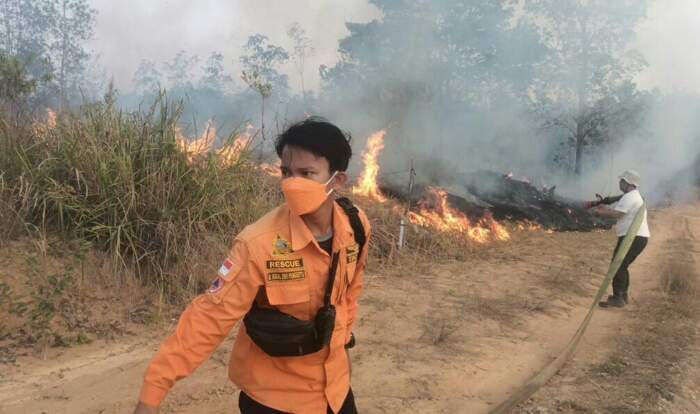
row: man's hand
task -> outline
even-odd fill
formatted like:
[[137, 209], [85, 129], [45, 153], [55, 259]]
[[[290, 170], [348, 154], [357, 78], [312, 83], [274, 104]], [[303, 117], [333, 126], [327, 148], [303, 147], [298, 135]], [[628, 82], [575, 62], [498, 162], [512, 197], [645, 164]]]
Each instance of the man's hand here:
[[595, 201], [585, 201], [583, 204], [584, 208], [589, 209], [591, 209], [599, 206], [603, 204], [604, 204], [604, 199], [600, 194], [596, 193], [595, 195], [596, 199]]
[[147, 405], [141, 402], [139, 402], [136, 407], [134, 413], [135, 414], [157, 414], [160, 412], [159, 411], [158, 407]]
[[348, 363], [349, 371], [350, 378], [352, 375], [352, 365], [350, 356], [349, 349], [345, 349], [346, 354]]

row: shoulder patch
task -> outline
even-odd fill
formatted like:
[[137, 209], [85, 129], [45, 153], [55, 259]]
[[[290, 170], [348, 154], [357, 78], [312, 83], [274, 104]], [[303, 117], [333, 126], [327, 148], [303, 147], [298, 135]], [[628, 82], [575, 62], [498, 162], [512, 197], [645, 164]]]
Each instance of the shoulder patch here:
[[230, 272], [233, 266], [233, 261], [227, 258], [222, 264], [218, 272], [222, 277], [226, 277]]
[[212, 283], [207, 292], [211, 294], [218, 292], [224, 286], [224, 282], [222, 278], [221, 277], [217, 277]]

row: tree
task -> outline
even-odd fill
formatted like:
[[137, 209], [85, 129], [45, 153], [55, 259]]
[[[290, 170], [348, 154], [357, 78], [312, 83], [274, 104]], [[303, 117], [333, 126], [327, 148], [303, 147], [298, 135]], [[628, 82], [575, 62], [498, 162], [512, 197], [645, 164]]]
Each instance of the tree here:
[[12, 113], [16, 115], [25, 110], [30, 96], [35, 92], [38, 83], [36, 79], [32, 79], [27, 72], [27, 68], [19, 59], [0, 52], [0, 106], [2, 110]]
[[48, 39], [54, 23], [51, 4], [51, 0], [0, 0], [0, 52], [17, 60], [24, 68], [29, 76], [39, 78], [47, 76], [54, 71], [48, 56], [47, 39]]
[[536, 27], [548, 49], [546, 57], [540, 67], [538, 80], [530, 90], [530, 96], [535, 109], [544, 121], [545, 127], [553, 127], [566, 132], [565, 144], [573, 153], [573, 171], [578, 175], [582, 174], [584, 153], [589, 146], [602, 145], [611, 140], [610, 131], [622, 132], [625, 125], [634, 125], [632, 121], [643, 99], [633, 82], [634, 77], [646, 65], [639, 54], [629, 48], [637, 22], [646, 14], [646, 0], [621, 0], [612, 2], [604, 0], [542, 0], [527, 4], [526, 19], [532, 27]]
[[45, 55], [46, 49], [45, 41], [53, 23], [51, 13], [51, 0], [0, 0], [0, 35], [0, 49], [8, 55], [17, 57], [19, 59], [25, 59], [32, 56], [36, 57]]
[[161, 84], [163, 75], [158, 69], [156, 65], [152, 60], [142, 59], [139, 64], [134, 74], [133, 79], [134, 86], [136, 90], [140, 95], [153, 94], [158, 93], [161, 88]]
[[489, 0], [438, 0], [427, 2], [403, 0], [370, 0], [382, 12], [382, 18], [365, 23], [346, 23], [350, 35], [339, 41], [340, 61], [332, 67], [321, 67], [323, 99], [350, 101], [387, 125], [391, 125], [395, 136], [404, 141], [399, 148], [411, 148], [419, 152], [432, 151], [436, 156], [442, 155], [448, 139], [452, 142], [464, 142], [464, 130], [452, 127], [467, 114], [495, 110], [497, 102], [508, 101], [515, 106], [533, 79], [534, 65], [544, 52], [536, 32], [525, 25], [513, 26], [510, 22], [514, 14], [506, 2]]
[[287, 32], [288, 36], [293, 40], [293, 50], [291, 57], [299, 77], [300, 85], [302, 93], [302, 97], [306, 98], [305, 79], [305, 67], [306, 59], [314, 54], [315, 50], [313, 46], [310, 38], [306, 36], [306, 33], [299, 23], [295, 22], [290, 27]]
[[180, 90], [189, 90], [193, 88], [194, 81], [193, 83], [194, 76], [192, 70], [196, 67], [199, 57], [194, 55], [190, 55], [184, 50], [177, 53], [171, 61], [165, 63], [166, 74], [169, 85], [171, 89]]
[[57, 83], [42, 82], [36, 92], [46, 98], [57, 94], [61, 103], [72, 93], [77, 91], [84, 78], [86, 63], [89, 55], [84, 46], [85, 41], [91, 38], [95, 20], [95, 10], [88, 5], [87, 0], [0, 0], [0, 51], [23, 62], [28, 74], [37, 79], [50, 77]]
[[267, 37], [261, 34], [256, 34], [249, 37], [247, 42], [243, 47], [245, 54], [239, 59], [243, 66], [241, 77], [244, 82], [252, 89], [258, 93], [261, 99], [261, 115], [260, 128], [262, 140], [259, 158], [263, 157], [266, 138], [265, 133], [265, 109], [266, 99], [272, 95], [273, 90], [279, 93], [285, 93], [288, 88], [287, 76], [278, 72], [277, 67], [289, 59], [289, 55], [286, 50], [281, 47], [269, 43]]
[[49, 50], [50, 55], [56, 67], [56, 76], [61, 101], [65, 101], [71, 93], [77, 92], [82, 79], [86, 71], [86, 64], [89, 54], [85, 48], [84, 43], [92, 37], [96, 14], [96, 10], [88, 5], [87, 0], [53, 0], [52, 5], [54, 16], [54, 21]]
[[222, 53], [218, 52], [212, 52], [203, 67], [203, 75], [199, 83], [200, 87], [222, 93], [228, 90], [233, 81], [232, 77], [227, 74], [223, 64], [224, 58]]

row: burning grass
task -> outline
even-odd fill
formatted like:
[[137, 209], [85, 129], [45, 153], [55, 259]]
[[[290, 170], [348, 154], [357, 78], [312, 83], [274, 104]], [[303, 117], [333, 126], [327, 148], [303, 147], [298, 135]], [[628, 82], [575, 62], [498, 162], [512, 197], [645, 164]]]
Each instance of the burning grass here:
[[57, 233], [68, 239], [85, 239], [101, 250], [109, 252], [118, 268], [133, 268], [142, 280], [156, 282], [169, 295], [198, 288], [192, 268], [211, 250], [211, 244], [227, 246], [231, 237], [280, 201], [277, 189], [257, 168], [245, 160], [248, 136], [234, 134], [219, 151], [211, 151], [217, 133], [210, 126], [199, 140], [185, 141], [178, 126], [180, 107], [169, 103], [163, 98], [147, 112], [123, 113], [106, 104], [87, 105], [75, 113], [61, 112], [42, 125], [6, 118], [0, 120], [0, 225], [5, 239], [27, 233], [34, 237]]

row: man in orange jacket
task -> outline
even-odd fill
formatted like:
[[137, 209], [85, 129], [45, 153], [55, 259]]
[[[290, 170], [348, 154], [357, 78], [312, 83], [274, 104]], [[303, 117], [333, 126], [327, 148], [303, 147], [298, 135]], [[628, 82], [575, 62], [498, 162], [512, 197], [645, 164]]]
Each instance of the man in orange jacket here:
[[[350, 385], [350, 363], [348, 349], [355, 342], [352, 335], [368, 252], [369, 223], [364, 213], [354, 210], [354, 216], [329, 195], [348, 182], [346, 171], [351, 155], [349, 140], [336, 126], [322, 119], [310, 118], [287, 129], [276, 141], [276, 150], [281, 159], [281, 186], [286, 202], [243, 230], [235, 239], [231, 250], [208, 291], [195, 299], [183, 313], [174, 333], [167, 338], [148, 367], [135, 414], [154, 413], [176, 381], [189, 375], [210, 356], [239, 320], [245, 317], [234, 344], [229, 364], [229, 378], [240, 388], [239, 405], [241, 413], [357, 413]], [[296, 335], [288, 336], [286, 330], [295, 331]]]

